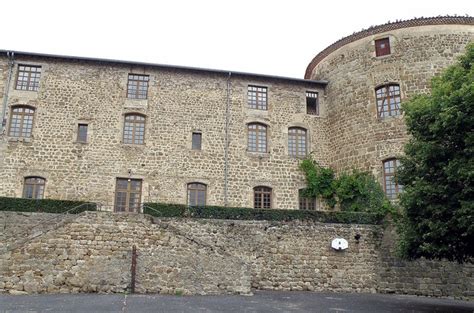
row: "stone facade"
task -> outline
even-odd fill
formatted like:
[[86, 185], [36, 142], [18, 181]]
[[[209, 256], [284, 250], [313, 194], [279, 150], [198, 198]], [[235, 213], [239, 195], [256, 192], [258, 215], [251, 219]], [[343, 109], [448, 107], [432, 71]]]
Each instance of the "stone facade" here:
[[[474, 265], [421, 260], [413, 262], [398, 260], [393, 253], [393, 235], [390, 230], [384, 232], [381, 226], [367, 225], [328, 224], [298, 221], [288, 222], [205, 220], [187, 219], [154, 219], [148, 216], [132, 214], [115, 214], [107, 212], [87, 212], [58, 223], [50, 223], [51, 214], [3, 212], [0, 216], [0, 225], [3, 229], [1, 243], [0, 292], [21, 293], [86, 292], [126, 292], [130, 290], [131, 278], [131, 251], [134, 244], [137, 248], [136, 292], [145, 292], [197, 294], [250, 293], [252, 289], [275, 290], [308, 290], [313, 291], [403, 293], [471, 299], [474, 295]], [[336, 237], [346, 238], [350, 244], [347, 250], [337, 251], [331, 248], [330, 243]], [[20, 242], [19, 238], [31, 238]]]
[[[272, 208], [298, 209], [298, 190], [305, 187], [304, 177], [298, 169], [299, 160], [288, 155], [288, 127], [301, 127], [307, 130], [307, 150], [321, 165], [332, 166], [338, 171], [354, 168], [370, 170], [381, 179], [382, 160], [400, 155], [407, 136], [402, 116], [381, 119], [377, 117], [374, 88], [389, 81], [400, 84], [402, 102], [415, 93], [429, 92], [429, 79], [452, 63], [474, 37], [474, 18], [456, 17], [424, 19], [383, 25], [347, 37], [326, 49], [309, 64], [305, 80], [273, 77], [262, 75], [126, 62], [20, 53], [15, 53], [10, 85], [7, 89], [10, 69], [6, 51], [0, 53], [0, 77], [1, 103], [6, 105], [3, 127], [0, 137], [0, 196], [22, 197], [25, 177], [36, 176], [46, 179], [44, 197], [50, 198], [94, 201], [112, 209], [117, 178], [138, 179], [142, 181], [140, 201], [187, 203], [187, 184], [197, 182], [207, 185], [206, 204], [245, 207], [253, 207], [253, 188], [260, 185], [272, 188]], [[10, 117], [13, 107], [25, 104], [35, 109], [32, 135], [26, 139], [9, 136]], [[123, 144], [124, 115], [128, 113], [141, 113], [146, 119], [144, 144]], [[41, 77], [38, 91], [22, 91], [15, 88], [19, 65], [41, 65]], [[247, 152], [247, 124], [255, 122], [267, 125], [267, 149], [265, 153]], [[127, 80], [130, 73], [149, 75], [148, 97], [144, 100], [127, 99]], [[247, 100], [248, 85], [265, 86], [268, 91], [268, 110], [250, 109]], [[320, 116], [306, 114], [306, 91], [319, 93]], [[388, 56], [374, 57], [374, 39], [389, 37], [392, 51]], [[77, 142], [77, 124], [88, 124], [88, 143]], [[191, 143], [192, 132], [202, 133], [202, 150], [192, 150]]]
[[[304, 179], [297, 169], [298, 160], [287, 155], [288, 127], [299, 126], [307, 129], [310, 149], [322, 163], [327, 152], [323, 117], [306, 115], [306, 90], [315, 91], [322, 95], [324, 84], [310, 81], [262, 78], [258, 76], [233, 75], [230, 79], [230, 97], [228, 102], [227, 91], [228, 74], [148, 66], [134, 66], [107, 62], [79, 61], [18, 55], [15, 64], [33, 64], [42, 66], [40, 86], [38, 92], [14, 90], [14, 80], [9, 88], [7, 117], [14, 105], [28, 105], [36, 108], [31, 138], [19, 139], [9, 137], [6, 126], [1, 137], [0, 195], [21, 197], [24, 177], [39, 176], [46, 179], [45, 198], [90, 200], [110, 205], [114, 202], [115, 180], [119, 177], [143, 179], [142, 201], [186, 203], [186, 185], [192, 181], [207, 184], [207, 205], [225, 205], [225, 141], [228, 137], [227, 185], [228, 206], [253, 207], [253, 187], [263, 185], [273, 188], [273, 207], [295, 209], [298, 205], [298, 188], [304, 185]], [[124, 113], [137, 112], [146, 115], [145, 140], [143, 145], [122, 144]], [[247, 123], [258, 122], [268, 125], [268, 153], [247, 152]], [[128, 73], [145, 73], [151, 76], [147, 100], [131, 100], [126, 97]], [[268, 111], [248, 109], [247, 88], [249, 84], [268, 87]], [[88, 143], [76, 143], [78, 123], [88, 123]], [[191, 132], [202, 132], [202, 150], [191, 150]], [[0, 58], [4, 79], [8, 68], [6, 57]], [[19, 68], [15, 65], [13, 78]], [[226, 136], [226, 120], [229, 125]]]

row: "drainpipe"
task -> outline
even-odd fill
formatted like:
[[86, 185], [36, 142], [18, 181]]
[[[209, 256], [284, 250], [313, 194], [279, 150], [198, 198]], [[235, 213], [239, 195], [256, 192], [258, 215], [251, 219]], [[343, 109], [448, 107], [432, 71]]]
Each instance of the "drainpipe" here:
[[225, 128], [225, 155], [224, 182], [224, 203], [226, 208], [228, 205], [228, 157], [229, 151], [228, 153], [229, 143], [229, 135], [230, 113], [230, 108], [231, 100], [230, 102], [231, 83], [230, 78], [231, 80], [231, 72], [228, 73], [227, 82], [227, 101], [226, 105]]
[[3, 129], [6, 125], [6, 120], [5, 115], [6, 117], [6, 111], [8, 100], [8, 96], [10, 85], [14, 64], [14, 52], [7, 51], [7, 56], [9, 60], [9, 71], [7, 81], [4, 92], [3, 100], [2, 115], [2, 127], [1, 129], [3, 133]]

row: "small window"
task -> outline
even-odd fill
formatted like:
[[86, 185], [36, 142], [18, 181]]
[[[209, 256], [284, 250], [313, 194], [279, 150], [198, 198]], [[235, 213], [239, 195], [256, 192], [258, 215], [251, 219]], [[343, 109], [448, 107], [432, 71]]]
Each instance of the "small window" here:
[[195, 150], [201, 150], [202, 135], [201, 133], [193, 132], [192, 135], [192, 149]]
[[383, 38], [381, 39], [375, 40], [375, 45], [376, 55], [377, 57], [391, 54], [389, 38]]
[[381, 118], [392, 116], [396, 116], [401, 114], [400, 108], [401, 98], [400, 93], [400, 89], [399, 85], [395, 84], [385, 85], [380, 87], [376, 89], [376, 99], [377, 105], [378, 117]]
[[262, 110], [266, 110], [268, 109], [267, 104], [267, 88], [265, 87], [253, 86], [248, 86], [248, 104], [249, 108], [254, 109]]
[[395, 159], [390, 159], [383, 162], [384, 187], [385, 195], [390, 199], [396, 199], [399, 193], [403, 192], [403, 186], [397, 183], [397, 169], [400, 164], [399, 160]]
[[207, 187], [205, 184], [199, 183], [191, 183], [187, 185], [187, 202], [189, 206], [205, 206], [206, 204], [206, 197]]
[[117, 178], [116, 183], [115, 202], [115, 206], [114, 208], [116, 212], [139, 212], [140, 207], [141, 203], [141, 198], [142, 180], [137, 179]]
[[265, 125], [257, 123], [248, 124], [248, 151], [252, 152], [267, 153], [267, 128]]
[[45, 183], [45, 179], [41, 177], [27, 177], [24, 181], [24, 185], [23, 196], [24, 198], [33, 199], [43, 199], [44, 195]]
[[316, 198], [310, 198], [306, 196], [305, 195], [305, 191], [304, 189], [300, 189], [299, 192], [299, 209], [302, 210], [317, 210], [318, 208], [318, 203]]
[[124, 123], [123, 144], [135, 144], [139, 145], [144, 144], [145, 124], [145, 116], [138, 114], [126, 114]]
[[306, 92], [306, 108], [307, 114], [319, 116], [319, 108], [318, 93], [316, 92], [308, 92], [310, 91]]
[[307, 154], [307, 131], [303, 128], [294, 127], [288, 129], [288, 151], [290, 156], [295, 157], [299, 157], [304, 158]]
[[8, 131], [9, 136], [14, 137], [30, 138], [32, 133], [34, 114], [35, 110], [33, 108], [24, 106], [17, 106], [12, 108], [11, 112], [9, 128], [9, 133]]
[[16, 90], [36, 91], [39, 89], [39, 85], [41, 73], [41, 66], [23, 65], [18, 65], [18, 73], [16, 85]]
[[260, 186], [254, 188], [254, 208], [257, 209], [271, 209], [272, 205], [272, 189], [268, 187]]
[[130, 74], [129, 73], [128, 78], [127, 97], [131, 99], [147, 99], [148, 86], [149, 80], [149, 75], [144, 75]]
[[80, 142], [85, 143], [87, 142], [87, 138], [88, 126], [87, 124], [78, 124], [77, 137], [77, 141]]

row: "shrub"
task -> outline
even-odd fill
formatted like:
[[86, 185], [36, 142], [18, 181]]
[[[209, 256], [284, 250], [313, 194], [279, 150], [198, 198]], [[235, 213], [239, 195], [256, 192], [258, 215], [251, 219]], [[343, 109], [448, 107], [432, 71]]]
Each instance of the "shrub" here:
[[57, 213], [63, 213], [67, 212], [71, 214], [77, 214], [86, 211], [96, 211], [97, 207], [95, 203], [91, 203], [82, 201], [56, 200], [54, 199], [28, 199], [20, 198], [0, 197], [0, 211], [34, 212]]
[[234, 208], [214, 206], [209, 206], [191, 207], [184, 205], [156, 203], [144, 203], [144, 213], [159, 217], [177, 217], [200, 218], [217, 219], [240, 220], [259, 220], [280, 221], [303, 220], [308, 220], [326, 223], [343, 223], [366, 224], [380, 224], [384, 215], [359, 212], [326, 212], [318, 211], [296, 210], [263, 209], [243, 208]]

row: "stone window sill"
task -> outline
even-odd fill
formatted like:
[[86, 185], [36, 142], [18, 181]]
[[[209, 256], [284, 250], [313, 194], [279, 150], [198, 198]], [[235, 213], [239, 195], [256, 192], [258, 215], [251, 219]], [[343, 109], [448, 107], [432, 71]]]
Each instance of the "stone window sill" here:
[[33, 139], [32, 138], [18, 137], [7, 137], [8, 142], [23, 142], [28, 143], [32, 142]]
[[254, 158], [260, 158], [258, 159], [267, 158], [271, 157], [269, 152], [264, 153], [260, 152], [256, 152], [246, 151], [247, 156]]
[[146, 146], [146, 144], [126, 144], [122, 142], [121, 141], [121, 146], [127, 148], [127, 147], [129, 148], [133, 148], [144, 149]]
[[401, 115], [388, 116], [384, 117], [379, 117], [376, 119], [380, 122], [385, 123], [391, 122], [395, 120], [399, 120], [403, 119], [403, 114], [399, 114]]

